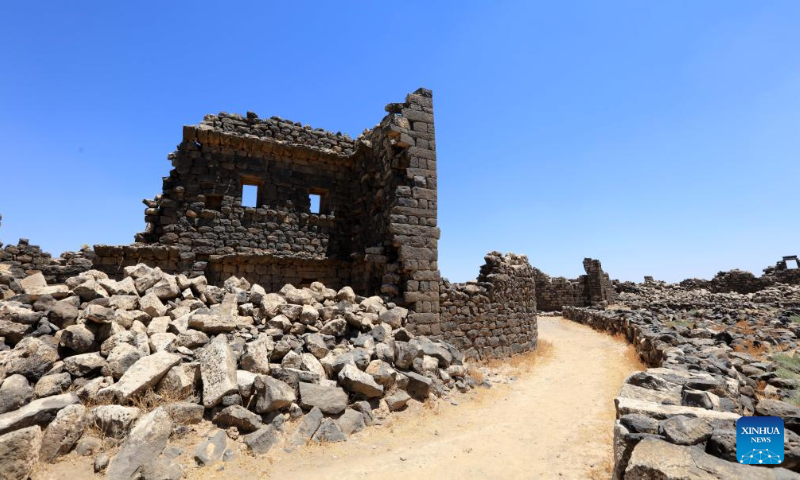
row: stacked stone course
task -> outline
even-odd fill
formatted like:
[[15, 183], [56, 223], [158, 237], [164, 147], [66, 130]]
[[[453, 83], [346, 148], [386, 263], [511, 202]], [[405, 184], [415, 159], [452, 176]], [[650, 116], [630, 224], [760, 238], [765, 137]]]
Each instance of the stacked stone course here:
[[587, 258], [582, 262], [586, 273], [573, 281], [562, 277], [552, 278], [537, 269], [533, 268], [536, 285], [536, 297], [538, 309], [542, 311], [557, 311], [565, 307], [578, 307], [596, 305], [606, 305], [613, 304], [616, 299], [616, 292], [609, 278], [608, 274], [603, 271], [599, 260]]
[[504, 256], [497, 252], [490, 252], [476, 282], [452, 284], [444, 278], [440, 285], [441, 322], [430, 333], [433, 337], [442, 339], [456, 346], [469, 358], [482, 358], [503, 357], [535, 349], [537, 342], [536, 296], [535, 292], [534, 269], [530, 266], [527, 257], [510, 254]]
[[787, 263], [797, 262], [797, 256], [786, 256], [775, 265], [764, 269], [762, 277], [756, 277], [752, 272], [736, 269], [718, 272], [711, 281], [694, 278], [687, 279], [680, 282], [680, 286], [689, 289], [705, 289], [715, 293], [723, 293], [734, 292], [744, 294], [756, 292], [777, 284], [800, 285], [800, 268], [788, 268]]
[[17, 245], [6, 245], [0, 252], [0, 261], [13, 276], [24, 277], [28, 272], [41, 271], [49, 283], [63, 283], [67, 278], [78, 275], [92, 268], [92, 260], [94, 256], [92, 249], [87, 246], [77, 252], [63, 252], [59, 258], [53, 258], [51, 254], [43, 251], [39, 246], [30, 244], [28, 239], [20, 239]]

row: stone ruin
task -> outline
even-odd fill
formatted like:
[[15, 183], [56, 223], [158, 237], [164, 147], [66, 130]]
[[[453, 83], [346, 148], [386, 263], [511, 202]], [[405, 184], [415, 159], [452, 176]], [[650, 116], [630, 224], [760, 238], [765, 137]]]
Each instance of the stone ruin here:
[[537, 308], [542, 311], [560, 311], [565, 307], [603, 306], [615, 303], [616, 297], [616, 292], [608, 274], [603, 271], [599, 260], [585, 258], [583, 264], [586, 274], [574, 280], [570, 280], [563, 277], [552, 278], [535, 268], [534, 272]]
[[[800, 369], [778, 355], [765, 359], [745, 353], [768, 342], [782, 352], [796, 346], [800, 325], [800, 269], [788, 266], [797, 256], [785, 257], [758, 278], [746, 271], [721, 272], [710, 281], [692, 279], [670, 286], [647, 277], [644, 284], [611, 281], [598, 260], [584, 258], [585, 274], [577, 279], [552, 278], [530, 265], [526, 256], [489, 252], [475, 282], [450, 283], [438, 271], [437, 182], [432, 93], [420, 88], [400, 103], [387, 105], [384, 120], [355, 139], [280, 119], [220, 113], [184, 130], [161, 194], [145, 202], [146, 229], [129, 245], [87, 247], [55, 258], [23, 239], [0, 250], [0, 457], [0, 478], [26, 478], [36, 461], [50, 461], [72, 450], [95, 456], [95, 468], [113, 478], [180, 478], [184, 473], [167, 453], [171, 434], [206, 421], [221, 428], [198, 444], [194, 461], [207, 466], [232, 453], [231, 442], [237, 438], [256, 454], [280, 445], [338, 441], [411, 402], [474, 388], [465, 360], [506, 356], [537, 348], [537, 311], [562, 311], [565, 318], [626, 337], [650, 369], [628, 376], [615, 403], [614, 478], [651, 478], [668, 469], [699, 469], [712, 475], [745, 478], [755, 473], [736, 466], [733, 424], [739, 415], [780, 415], [787, 421], [787, 468], [800, 471], [800, 408], [783, 401], [798, 402]], [[146, 414], [134, 405], [139, 397], [151, 393], [162, 399], [180, 395]], [[767, 478], [795, 478], [789, 471], [756, 469]], [[120, 448], [113, 457], [102, 451], [98, 434]], [[658, 462], [664, 455], [681, 461], [666, 468]], [[245, 205], [245, 189], [254, 189], [254, 203]], [[285, 426], [294, 419], [298, 428], [289, 434]], [[629, 309], [605, 309], [618, 301]], [[788, 379], [779, 366], [795, 368]]]
[[[203, 275], [214, 285], [232, 276], [242, 277], [269, 290], [277, 290], [287, 283], [303, 287], [316, 280], [337, 289], [347, 285], [367, 296], [381, 294], [411, 309], [411, 324], [426, 325], [437, 322], [439, 294], [436, 155], [432, 91], [419, 88], [402, 103], [389, 104], [382, 122], [356, 139], [273, 117], [261, 120], [255, 113], [207, 115], [197, 126], [184, 126], [182, 141], [169, 157], [173, 168], [163, 182], [163, 193], [145, 202], [146, 231], [136, 235], [136, 243], [124, 246], [96, 246], [95, 268], [119, 279], [125, 266], [145, 263], [192, 277]], [[249, 187], [255, 190], [255, 204], [243, 205], [243, 191]]]
[[796, 285], [800, 284], [800, 270], [797, 256], [785, 256], [773, 266], [765, 268], [761, 277], [757, 277], [751, 272], [736, 269], [718, 272], [712, 280], [704, 280], [693, 278], [680, 282], [681, 286], [691, 289], [705, 289], [715, 293], [721, 293], [734, 292], [744, 294], [757, 292], [771, 286], [778, 284]]
[[[36, 461], [52, 461], [74, 449], [81, 455], [95, 455], [95, 471], [106, 471], [109, 478], [179, 478], [185, 473], [163, 453], [173, 430], [209, 421], [221, 429], [198, 446], [194, 461], [206, 466], [231, 453], [231, 440], [241, 439], [253, 453], [263, 453], [282, 441], [290, 448], [308, 442], [340, 442], [377, 418], [405, 408], [406, 404], [473, 388], [479, 384], [467, 375], [466, 359], [500, 357], [535, 349], [537, 342], [535, 271], [524, 256], [489, 252], [476, 281], [459, 284], [442, 279], [437, 264], [436, 160], [431, 91], [419, 88], [401, 104], [389, 104], [381, 124], [354, 139], [282, 120], [227, 114], [209, 115], [199, 125], [185, 127], [161, 195], [146, 201], [146, 228], [131, 245], [89, 247], [54, 258], [24, 239], [3, 249], [0, 258], [0, 455], [14, 451], [0, 467], [0, 478], [26, 478]], [[151, 394], [165, 403], [145, 415], [136, 402]], [[121, 449], [113, 458], [103, 452], [97, 434]], [[255, 188], [255, 203], [246, 206], [244, 188]], [[283, 431], [287, 420], [297, 420], [298, 429], [290, 435]]]
[[[381, 122], [355, 139], [274, 117], [263, 120], [253, 113], [207, 115], [199, 125], [183, 127], [183, 140], [169, 157], [173, 168], [163, 182], [163, 193], [145, 202], [145, 231], [136, 235], [134, 244], [121, 246], [95, 245], [94, 268], [119, 280], [125, 267], [142, 263], [191, 278], [204, 275], [210, 284], [220, 285], [231, 276], [240, 277], [274, 292], [286, 284], [302, 287], [317, 281], [336, 289], [347, 286], [366, 296], [377, 295], [408, 309], [409, 331], [450, 341], [478, 356], [500, 356], [535, 348], [536, 332], [534, 289], [526, 257], [507, 257], [508, 267], [496, 252], [489, 253], [477, 285], [454, 285], [441, 278], [438, 267], [437, 180], [432, 91], [421, 88], [406, 97], [405, 103], [390, 103]], [[504, 311], [499, 321], [487, 317], [500, 301], [514, 305]], [[244, 189], [254, 189], [255, 204], [243, 205]]]

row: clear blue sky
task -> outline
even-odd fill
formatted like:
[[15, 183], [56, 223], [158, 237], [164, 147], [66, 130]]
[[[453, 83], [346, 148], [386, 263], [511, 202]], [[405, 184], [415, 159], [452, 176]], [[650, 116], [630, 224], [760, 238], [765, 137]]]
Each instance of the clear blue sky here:
[[24, 236], [56, 253], [88, 243], [128, 244], [144, 226], [142, 198], [153, 198], [171, 167], [165, 157], [181, 139], [181, 125], [198, 123], [206, 113], [254, 111], [264, 117], [275, 115], [354, 136], [381, 120], [385, 103], [400, 101], [419, 85], [434, 89], [439, 174], [440, 269], [452, 281], [474, 278], [487, 250], [527, 253], [532, 264], [553, 275], [578, 276], [584, 256], [599, 258], [613, 277], [640, 281], [645, 274], [672, 281], [738, 267], [757, 272], [787, 254], [800, 254], [800, 160], [800, 1], [639, 1], [580, 2], [344, 2], [346, 8], [324, 2], [9, 2], [0, 17], [0, 212], [4, 216], [0, 237], [7, 244]]

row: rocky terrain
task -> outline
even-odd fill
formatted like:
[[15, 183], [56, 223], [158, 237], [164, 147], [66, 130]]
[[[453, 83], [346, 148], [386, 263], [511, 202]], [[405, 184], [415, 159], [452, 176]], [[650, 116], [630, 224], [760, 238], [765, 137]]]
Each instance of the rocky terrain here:
[[[650, 368], [627, 377], [616, 400], [617, 419], [614, 429], [615, 477], [620, 478], [650, 478], [670, 472], [668, 478], [747, 478], [800, 478], [789, 470], [800, 472], [800, 384], [800, 356], [795, 356], [800, 325], [800, 285], [775, 284], [751, 293], [714, 293], [704, 289], [651, 281], [623, 288], [616, 308], [564, 308], [565, 317], [607, 332], [625, 336]], [[786, 424], [785, 456], [779, 468], [771, 470], [737, 464], [735, 422], [742, 415], [781, 416]]]
[[[115, 479], [179, 479], [186, 473], [176, 458], [188, 455], [201, 467], [231, 458], [242, 444], [255, 454], [265, 453], [278, 443], [288, 448], [310, 442], [338, 442], [406, 405], [474, 386], [459, 351], [449, 344], [410, 334], [404, 327], [408, 311], [378, 297], [362, 298], [347, 287], [334, 291], [317, 282], [304, 289], [286, 285], [278, 293], [268, 293], [258, 285], [231, 276], [221, 288], [207, 284], [205, 277], [174, 276], [142, 264], [126, 268], [124, 278], [118, 282], [93, 269], [67, 279], [63, 284], [48, 284], [41, 271], [23, 278], [7, 270], [0, 272], [0, 399], [0, 479], [27, 479], [38, 463], [52, 462], [74, 450], [80, 455], [94, 457], [95, 470]], [[215, 426], [196, 445], [176, 446], [198, 424], [209, 422]]]

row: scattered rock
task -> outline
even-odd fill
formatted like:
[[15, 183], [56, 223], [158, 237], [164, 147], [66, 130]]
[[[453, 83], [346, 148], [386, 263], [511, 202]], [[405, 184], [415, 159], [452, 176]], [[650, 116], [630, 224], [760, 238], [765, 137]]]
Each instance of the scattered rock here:
[[300, 398], [300, 405], [306, 409], [312, 409], [316, 407], [320, 409], [322, 413], [330, 415], [337, 415], [341, 413], [346, 409], [348, 402], [348, 397], [342, 388], [334, 386], [319, 385], [302, 382], [299, 384]]

